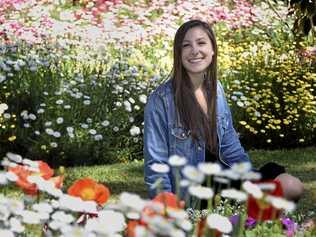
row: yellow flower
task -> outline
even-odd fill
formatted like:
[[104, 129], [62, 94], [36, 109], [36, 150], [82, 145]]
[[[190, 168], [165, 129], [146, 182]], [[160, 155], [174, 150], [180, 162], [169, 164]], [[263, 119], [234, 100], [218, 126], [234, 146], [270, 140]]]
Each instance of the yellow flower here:
[[247, 123], [246, 121], [241, 121], [239, 122], [240, 124], [245, 126]]
[[275, 121], [274, 119], [274, 124], [280, 124], [281, 122], [281, 120], [280, 119], [276, 119]]
[[48, 149], [47, 148], [46, 145], [41, 145], [41, 149], [44, 150]]
[[12, 141], [16, 140], [16, 136], [14, 135], [10, 137], [7, 139], [11, 142], [14, 142]]
[[287, 119], [283, 119], [283, 124], [288, 125], [290, 123]]

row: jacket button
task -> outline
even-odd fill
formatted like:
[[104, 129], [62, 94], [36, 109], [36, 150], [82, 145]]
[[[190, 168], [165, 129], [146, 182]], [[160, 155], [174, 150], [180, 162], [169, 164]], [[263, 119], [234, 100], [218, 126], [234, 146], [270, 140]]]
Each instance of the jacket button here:
[[181, 134], [182, 138], [186, 137], [185, 136], [185, 133], [184, 132]]
[[198, 146], [198, 150], [201, 151], [202, 149], [202, 147], [200, 146]]

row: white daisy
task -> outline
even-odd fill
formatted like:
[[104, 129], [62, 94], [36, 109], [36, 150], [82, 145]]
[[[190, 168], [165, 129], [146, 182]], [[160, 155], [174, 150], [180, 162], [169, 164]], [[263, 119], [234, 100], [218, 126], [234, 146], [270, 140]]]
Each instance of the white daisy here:
[[84, 100], [83, 103], [85, 105], [90, 105], [91, 103], [91, 101], [89, 100]]
[[259, 187], [259, 186], [249, 181], [245, 181], [242, 185], [242, 187], [247, 193], [251, 195], [255, 198], [257, 199], [261, 199], [263, 197], [263, 193]]
[[139, 101], [144, 104], [148, 103], [147, 102], [147, 96], [143, 94], [139, 96]]
[[204, 174], [201, 172], [195, 167], [190, 165], [188, 165], [184, 167], [182, 171], [183, 174], [187, 179], [196, 183], [202, 183], [204, 180]]
[[26, 210], [22, 210], [20, 214], [22, 218], [22, 221], [27, 224], [40, 224], [41, 222], [41, 215], [39, 213], [32, 211]]
[[96, 135], [97, 131], [94, 129], [90, 129], [89, 132], [91, 135]]
[[127, 192], [124, 192], [120, 194], [119, 199], [119, 203], [125, 207], [129, 209], [136, 210], [134, 211], [141, 212], [147, 204], [147, 201], [141, 199], [139, 195]]
[[96, 141], [100, 141], [104, 138], [103, 137], [101, 134], [97, 134], [94, 136], [94, 140]]
[[12, 217], [11, 217], [9, 221], [10, 225], [10, 230], [16, 233], [19, 233], [20, 234], [24, 232], [25, 231], [25, 227], [21, 224], [21, 222], [18, 218]]
[[131, 129], [130, 128], [130, 132], [131, 136], [135, 136], [139, 135], [141, 131], [140, 132], [140, 128], [134, 125], [133, 125]]
[[62, 124], [64, 121], [65, 120], [61, 117], [58, 117], [56, 120], [57, 125], [58, 124]]
[[198, 169], [204, 173], [206, 175], [216, 175], [222, 171], [220, 170], [222, 170], [220, 165], [216, 163], [206, 162], [202, 162], [198, 164]]
[[207, 221], [206, 219], [207, 224], [211, 229], [215, 229], [222, 233], [229, 233], [232, 231], [233, 227], [231, 223], [228, 218], [215, 213], [214, 213], [207, 216]]
[[102, 126], [106, 127], [111, 123], [107, 120], [104, 120], [101, 124]]
[[0, 229], [0, 236], [7, 237], [14, 237], [14, 233], [10, 230]]
[[6, 155], [7, 158], [12, 161], [17, 163], [21, 163], [23, 158], [22, 157], [21, 155], [16, 154], [9, 152], [7, 152]]
[[214, 194], [213, 190], [211, 188], [200, 186], [190, 186], [188, 190], [191, 195], [197, 197], [197, 198], [207, 200], [212, 198]]
[[290, 212], [294, 211], [296, 206], [294, 202], [286, 200], [286, 199], [279, 197], [272, 196], [268, 196], [267, 199], [267, 200], [271, 202], [271, 203], [275, 208], [285, 210], [286, 212]]
[[36, 120], [36, 115], [34, 114], [29, 114], [29, 119], [34, 120]]
[[182, 157], [177, 155], [173, 155], [169, 157], [168, 163], [173, 167], [180, 167], [184, 166], [187, 162], [188, 161], [184, 158], [186, 157]]
[[239, 202], [243, 202], [247, 200], [247, 194], [241, 191], [234, 189], [224, 189], [223, 191], [222, 189], [221, 195], [222, 197], [227, 198], [234, 199], [238, 201]]
[[236, 163], [232, 165], [231, 170], [235, 172], [240, 175], [241, 175], [250, 171], [252, 167], [250, 162], [239, 162], [241, 163]]
[[154, 171], [158, 173], [168, 173], [170, 170], [169, 166], [165, 164], [157, 163], [153, 163], [155, 164], [152, 164], [150, 168]]

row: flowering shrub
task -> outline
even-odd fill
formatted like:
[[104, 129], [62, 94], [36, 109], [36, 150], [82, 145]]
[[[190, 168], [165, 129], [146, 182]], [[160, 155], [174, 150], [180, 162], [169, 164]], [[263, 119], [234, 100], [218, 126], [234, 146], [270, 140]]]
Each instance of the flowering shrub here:
[[[261, 217], [265, 207], [259, 206], [258, 212], [254, 219], [247, 216], [247, 211], [240, 211], [235, 205], [225, 201], [215, 201], [221, 196], [234, 201], [249, 211], [253, 211], [251, 205], [245, 205], [247, 199], [252, 198], [259, 202], [263, 202], [279, 211], [292, 211], [295, 205], [291, 202], [267, 192], [267, 190], [272, 190], [274, 186], [260, 185], [246, 179], [257, 179], [258, 175], [249, 170], [250, 166], [246, 164], [239, 164], [234, 166], [229, 170], [216, 169], [216, 173], [205, 172], [204, 165], [198, 168], [207, 181], [210, 177], [215, 182], [220, 177], [230, 183], [233, 176], [243, 181], [242, 190], [236, 190], [223, 187], [216, 191], [212, 187], [200, 186], [204, 179], [197, 179], [196, 172], [186, 172], [187, 167], [184, 162], [180, 167], [178, 161], [184, 158], [173, 156], [170, 160], [168, 168], [161, 166], [152, 167], [162, 172], [175, 171], [179, 169], [183, 171], [183, 180], [187, 181], [188, 194], [184, 201], [180, 201], [179, 197], [171, 193], [161, 192], [152, 200], [141, 199], [137, 194], [122, 192], [117, 201], [107, 202], [110, 194], [105, 185], [88, 178], [75, 181], [68, 189], [68, 194], [63, 193], [61, 186], [56, 187], [50, 179], [45, 179], [52, 173], [50, 168], [45, 164], [45, 172], [48, 176], [42, 174], [43, 170], [38, 169], [37, 162], [32, 162], [12, 153], [8, 153], [1, 164], [6, 169], [0, 172], [0, 186], [7, 186], [19, 180], [19, 173], [14, 173], [13, 168], [21, 165], [24, 170], [33, 170], [30, 174], [25, 176], [25, 180], [35, 186], [38, 192], [30, 195], [35, 195], [35, 199], [13, 199], [0, 194], [0, 232], [2, 236], [22, 236], [25, 232], [37, 237], [36, 231], [45, 235], [60, 236], [68, 235], [73, 236], [108, 236], [123, 235], [128, 237], [141, 236], [239, 236], [248, 236], [255, 233], [264, 237], [266, 233], [271, 236], [284, 234], [288, 237], [296, 235], [301, 236], [312, 236], [316, 231], [314, 226], [303, 229], [290, 219], [276, 215], [265, 218], [271, 221], [265, 222]], [[195, 199], [198, 203], [204, 199], [210, 200], [208, 207], [198, 219], [194, 213], [200, 212], [191, 208], [186, 210], [183, 208], [193, 204]], [[216, 166], [216, 164], [206, 163], [205, 166]], [[214, 200], [216, 205], [212, 207]]]
[[[80, 69], [77, 67], [80, 61], [75, 64], [69, 61], [66, 57], [61, 60], [58, 58], [62, 52], [50, 50], [48, 55], [43, 55], [43, 50], [35, 51], [31, 53], [24, 48], [16, 47], [14, 53], [10, 48], [2, 60], [3, 76], [1, 100], [9, 101], [11, 105], [3, 115], [3, 128], [0, 132], [8, 138], [7, 142], [13, 146], [24, 149], [32, 157], [45, 157], [50, 163], [53, 156], [61, 156], [60, 162], [54, 161], [54, 165], [63, 164], [72, 165], [82, 163], [88, 164], [105, 162], [124, 161], [135, 158], [142, 148], [143, 108], [150, 90], [157, 85], [155, 81], [149, 80], [151, 74], [143, 65], [135, 66], [129, 65], [127, 52], [107, 64], [99, 60], [94, 63], [100, 63], [98, 67], [90, 69], [89, 65], [82, 64]], [[22, 84], [14, 78], [24, 78]], [[71, 160], [63, 160], [63, 157], [71, 157]], [[20, 124], [17, 128], [9, 124]], [[74, 53], [69, 55], [73, 57], [79, 56]], [[22, 138], [26, 136], [31, 139], [26, 140]], [[148, 82], [140, 78], [148, 78]]]
[[[315, 55], [312, 47], [308, 47], [308, 41], [300, 42], [305, 50], [298, 53], [292, 43], [291, 33], [279, 27], [278, 22], [264, 3], [255, 6], [246, 1], [191, 1], [152, 1], [145, 3], [138, 2], [134, 4], [115, 1], [76, 1], [88, 13], [76, 19], [76, 12], [83, 10], [71, 1], [3, 1], [5, 5], [1, 8], [0, 45], [0, 100], [10, 106], [0, 118], [0, 145], [5, 148], [0, 152], [3, 156], [6, 151], [13, 150], [37, 159], [43, 159], [53, 165], [65, 164], [70, 165], [104, 163], [137, 159], [142, 159], [142, 135], [143, 109], [147, 96], [162, 80], [167, 78], [172, 66], [172, 38], [177, 28], [182, 22], [197, 16], [212, 23], [217, 33], [219, 49], [219, 77], [226, 89], [228, 99], [233, 108], [235, 124], [244, 143], [252, 147], [272, 147], [306, 145], [312, 144], [315, 139]], [[95, 7], [100, 7], [107, 6], [97, 18], [103, 21], [96, 24], [89, 12]], [[282, 7], [276, 9], [281, 17], [287, 13], [286, 8]]]
[[[227, 91], [228, 97], [233, 109], [237, 129], [242, 135], [243, 141], [249, 145], [257, 147], [294, 147], [302, 144], [309, 145], [315, 140], [316, 114], [315, 86], [316, 78], [315, 57], [302, 57], [295, 47], [293, 42], [288, 33], [280, 33], [286, 30], [282, 28], [273, 30], [279, 35], [277, 39], [270, 38], [263, 36], [256, 42], [245, 43], [232, 41], [228, 43], [224, 43], [224, 47], [230, 52], [230, 59], [233, 59], [227, 68], [224, 72], [224, 79], [227, 80]], [[249, 38], [254, 34], [246, 31]], [[255, 34], [262, 34], [265, 32], [257, 33]]]

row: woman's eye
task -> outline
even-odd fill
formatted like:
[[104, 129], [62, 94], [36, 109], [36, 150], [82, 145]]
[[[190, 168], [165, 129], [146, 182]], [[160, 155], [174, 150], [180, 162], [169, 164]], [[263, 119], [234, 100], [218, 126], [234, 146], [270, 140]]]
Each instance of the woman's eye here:
[[206, 43], [204, 42], [199, 42], [200, 45], [204, 45]]
[[184, 48], [190, 46], [188, 45], [190, 44], [185, 44], [181, 46]]

